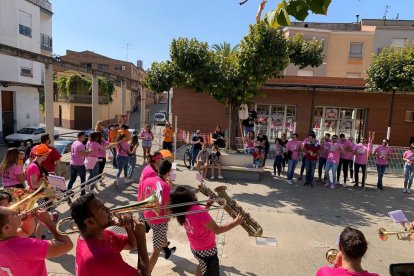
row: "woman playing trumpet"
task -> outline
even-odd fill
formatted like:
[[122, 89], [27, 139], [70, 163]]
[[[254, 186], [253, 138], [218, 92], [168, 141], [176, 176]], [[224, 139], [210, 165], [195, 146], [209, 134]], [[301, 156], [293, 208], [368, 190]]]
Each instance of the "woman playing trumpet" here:
[[337, 253], [335, 261], [333, 263], [333, 267], [324, 266], [317, 271], [316, 276], [380, 276], [375, 273], [370, 273], [364, 270], [361, 264], [362, 258], [365, 254], [367, 250], [367, 242], [362, 232], [356, 229], [350, 227], [346, 227], [341, 233], [339, 239], [339, 252]]
[[[208, 212], [203, 212], [203, 210], [210, 208], [211, 204], [209, 202], [205, 208], [197, 204], [171, 208], [172, 214], [186, 212], [199, 211], [201, 212], [177, 216], [178, 223], [184, 227], [189, 240], [192, 253], [199, 262], [196, 274], [197, 276], [216, 275], [220, 275], [215, 235], [217, 235], [228, 231], [242, 223], [242, 217], [239, 215], [231, 222], [224, 225], [217, 225]], [[194, 192], [183, 186], [178, 186], [171, 195], [171, 205], [196, 201], [198, 200]]]

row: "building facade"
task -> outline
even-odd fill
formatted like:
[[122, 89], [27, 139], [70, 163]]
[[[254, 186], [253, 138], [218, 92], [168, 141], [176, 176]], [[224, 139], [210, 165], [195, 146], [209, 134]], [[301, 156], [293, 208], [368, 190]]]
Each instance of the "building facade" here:
[[[0, 117], [2, 124], [0, 124], [0, 137], [6, 136], [26, 126], [39, 124], [39, 90], [43, 85], [44, 66], [39, 63], [27, 60], [4, 55], [0, 55], [0, 76], [1, 108]], [[2, 0], [0, 3], [0, 43], [41, 54], [51, 56], [52, 52], [52, 4], [47, 0]]]

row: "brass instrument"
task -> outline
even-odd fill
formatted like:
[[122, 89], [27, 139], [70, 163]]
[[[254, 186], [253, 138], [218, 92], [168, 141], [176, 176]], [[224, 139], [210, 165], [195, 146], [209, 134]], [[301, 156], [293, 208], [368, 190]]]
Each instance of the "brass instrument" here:
[[410, 240], [410, 235], [414, 234], [414, 229], [406, 229], [403, 231], [386, 231], [386, 229], [384, 228], [379, 228], [378, 231], [379, 238], [383, 241], [386, 241], [390, 235], [396, 235], [398, 240]]
[[326, 253], [326, 259], [328, 263], [333, 264], [336, 259], [337, 255], [339, 252], [339, 250], [335, 249], [329, 249]]
[[263, 230], [261, 226], [247, 213], [238, 205], [236, 201], [230, 198], [225, 191], [228, 188], [224, 186], [220, 186], [214, 189], [215, 193], [202, 182], [198, 186], [201, 193], [208, 197], [213, 199], [220, 198], [225, 199], [225, 205], [218, 202], [229, 215], [234, 219], [239, 213], [243, 218], [243, 223], [240, 225], [248, 232], [249, 236], [258, 237], [262, 237]]

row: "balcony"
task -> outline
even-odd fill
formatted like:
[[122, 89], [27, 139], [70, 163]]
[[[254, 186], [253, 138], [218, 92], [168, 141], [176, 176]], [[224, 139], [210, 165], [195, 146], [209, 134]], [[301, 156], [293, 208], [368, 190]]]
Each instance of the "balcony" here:
[[[55, 98], [54, 101], [57, 102], [79, 103], [82, 104], [92, 104], [92, 96], [90, 95], [84, 95], [72, 94], [67, 97], [61, 95], [55, 94]], [[98, 103], [101, 104], [109, 104], [109, 97], [105, 96], [99, 96], [98, 99]]]
[[43, 11], [48, 14], [50, 15], [54, 14], [52, 12], [52, 5], [49, 0], [25, 0], [27, 1], [39, 7], [40, 7], [41, 11]]
[[52, 37], [49, 36], [44, 34], [41, 34], [41, 40], [40, 38], [41, 44], [41, 49], [47, 51], [52, 52]]

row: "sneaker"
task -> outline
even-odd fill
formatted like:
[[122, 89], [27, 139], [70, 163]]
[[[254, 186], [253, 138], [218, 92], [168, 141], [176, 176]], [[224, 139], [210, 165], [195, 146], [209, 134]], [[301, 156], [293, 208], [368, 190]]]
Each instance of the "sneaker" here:
[[163, 248], [164, 252], [164, 255], [165, 259], [169, 259], [170, 256], [176, 251], [176, 247], [175, 246], [171, 248], [165, 247]]
[[287, 180], [287, 183], [291, 185], [293, 184], [292, 181], [293, 180]]
[[335, 185], [333, 184], [331, 184], [329, 188], [331, 189], [335, 189]]
[[322, 186], [327, 187], [331, 185], [331, 183], [329, 182], [327, 182]]
[[213, 180], [216, 178], [213, 176], [212, 175], [210, 179]]
[[190, 170], [195, 170], [195, 167], [193, 166], [191, 166]]
[[407, 190], [404, 188], [402, 192], [405, 193], [407, 193]]
[[352, 186], [354, 187], [358, 187], [358, 183], [356, 183]]
[[216, 178], [221, 179], [222, 179], [224, 178], [220, 175]]
[[354, 183], [354, 181], [351, 177], [350, 182], [350, 183]]

